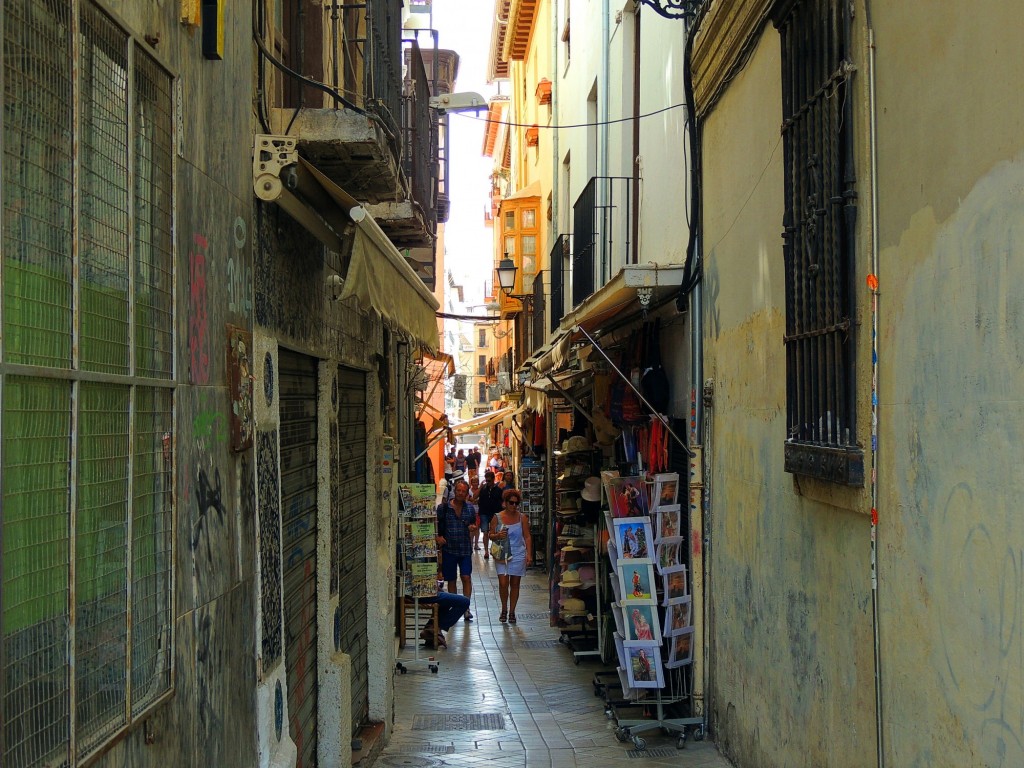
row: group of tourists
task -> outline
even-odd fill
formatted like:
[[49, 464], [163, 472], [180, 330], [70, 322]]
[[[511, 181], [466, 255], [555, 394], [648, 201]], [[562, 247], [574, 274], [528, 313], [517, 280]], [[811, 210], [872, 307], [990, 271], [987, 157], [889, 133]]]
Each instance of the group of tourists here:
[[[514, 474], [509, 470], [503, 471], [500, 480], [490, 465], [483, 473], [483, 483], [474, 489], [466, 476], [456, 476], [451, 493], [437, 507], [437, 542], [439, 546], [440, 580], [445, 582], [447, 590], [439, 592], [436, 599], [439, 607], [438, 623], [441, 631], [435, 636], [429, 623], [420, 634], [429, 647], [447, 647], [443, 634], [461, 618], [468, 622], [475, 619], [469, 607], [473, 586], [472, 578], [474, 553], [480, 551], [481, 532], [483, 540], [483, 560], [494, 560], [501, 604], [500, 622], [516, 624], [517, 620], [515, 612], [519, 597], [521, 580], [533, 558], [533, 545], [528, 517], [521, 511], [522, 494], [514, 485]], [[459, 581], [462, 586], [462, 595], [458, 594]]]

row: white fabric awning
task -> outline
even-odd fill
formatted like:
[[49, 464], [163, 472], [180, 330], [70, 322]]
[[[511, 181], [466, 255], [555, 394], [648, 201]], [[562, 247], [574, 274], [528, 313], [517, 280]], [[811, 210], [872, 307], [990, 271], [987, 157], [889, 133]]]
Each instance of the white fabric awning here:
[[452, 426], [452, 431], [455, 436], [489, 428], [514, 412], [514, 408], [510, 406], [502, 408]]
[[300, 158], [300, 164], [313, 175], [339, 207], [346, 211], [357, 226], [351, 258], [340, 297], [342, 301], [354, 296], [362, 309], [373, 309], [398, 330], [406, 332], [418, 343], [432, 352], [439, 348], [439, 330], [435, 314], [441, 305], [365, 208], [353, 204], [355, 200], [311, 164]]

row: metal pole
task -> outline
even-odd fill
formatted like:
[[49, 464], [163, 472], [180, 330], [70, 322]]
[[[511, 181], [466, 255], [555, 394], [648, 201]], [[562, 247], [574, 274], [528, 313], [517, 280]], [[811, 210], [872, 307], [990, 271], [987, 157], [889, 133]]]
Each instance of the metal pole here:
[[593, 346], [602, 356], [637, 396], [641, 401], [661, 422], [670, 436], [674, 438], [688, 456], [692, 458], [696, 455], [683, 440], [678, 437], [672, 429], [667, 418], [658, 412], [632, 383], [629, 377], [625, 376], [590, 334], [580, 326], [576, 326], [573, 330], [582, 333]]

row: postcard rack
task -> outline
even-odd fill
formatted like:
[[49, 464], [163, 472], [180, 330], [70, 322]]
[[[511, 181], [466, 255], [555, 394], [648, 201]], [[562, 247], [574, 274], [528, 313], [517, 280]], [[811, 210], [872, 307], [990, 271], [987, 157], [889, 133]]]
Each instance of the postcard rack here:
[[[400, 546], [400, 602], [412, 598], [413, 608], [414, 635], [419, 628], [421, 619], [420, 600], [424, 598], [435, 598], [437, 593], [437, 526], [434, 505], [437, 490], [433, 484], [399, 483], [399, 514], [398, 539]], [[420, 643], [416, 638], [413, 658], [399, 658], [396, 663], [396, 670], [401, 674], [406, 674], [409, 665], [425, 664], [432, 674], [439, 672], [439, 661], [435, 655], [420, 655]], [[424, 612], [423, 616], [433, 616], [433, 609]]]
[[[704, 719], [697, 710], [692, 688], [692, 663], [696, 632], [689, 576], [689, 504], [679, 504], [679, 493], [682, 483], [678, 473], [659, 473], [649, 480], [639, 476], [620, 477], [618, 472], [602, 472], [602, 484], [607, 502], [605, 517], [609, 533], [608, 556], [614, 600], [609, 609], [615, 621], [614, 639], [619, 665], [611, 685], [595, 676], [595, 693], [606, 698], [606, 715], [616, 721], [615, 737], [621, 741], [632, 741], [638, 751], [647, 747], [640, 733], [654, 729], [677, 735], [677, 748], [684, 748], [689, 731], [697, 741], [704, 738]], [[622, 691], [618, 699], [609, 693], [614, 687]]]

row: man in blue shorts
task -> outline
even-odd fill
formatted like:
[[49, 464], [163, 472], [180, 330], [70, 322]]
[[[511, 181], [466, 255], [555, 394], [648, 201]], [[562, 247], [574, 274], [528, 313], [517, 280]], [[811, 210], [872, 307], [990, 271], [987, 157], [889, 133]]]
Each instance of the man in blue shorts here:
[[[442, 503], [437, 509], [438, 532], [437, 541], [441, 549], [441, 569], [450, 594], [457, 594], [457, 576], [461, 576], [464, 597], [470, 598], [472, 593], [472, 539], [479, 527], [479, 520], [476, 507], [468, 501], [469, 484], [462, 478], [455, 480], [454, 494], [451, 501]], [[464, 615], [466, 621], [470, 621], [474, 618], [467, 605]]]

